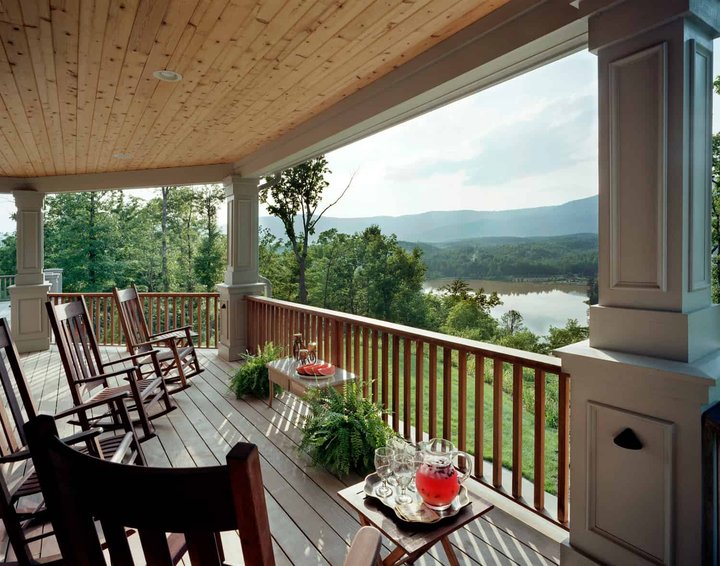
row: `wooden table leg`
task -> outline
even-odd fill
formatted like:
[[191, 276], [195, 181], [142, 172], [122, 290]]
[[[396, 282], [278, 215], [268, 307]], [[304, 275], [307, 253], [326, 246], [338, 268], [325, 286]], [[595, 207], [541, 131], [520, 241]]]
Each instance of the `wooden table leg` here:
[[459, 566], [459, 562], [457, 558], [453, 548], [450, 542], [447, 537], [442, 537], [441, 542], [447, 556], [450, 566]]
[[272, 407], [272, 403], [274, 395], [274, 385], [273, 381], [269, 379], [269, 390], [268, 405], [271, 409]]

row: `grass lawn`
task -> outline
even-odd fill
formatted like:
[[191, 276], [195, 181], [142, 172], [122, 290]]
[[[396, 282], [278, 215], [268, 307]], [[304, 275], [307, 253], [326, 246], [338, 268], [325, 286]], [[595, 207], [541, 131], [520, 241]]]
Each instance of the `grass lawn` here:
[[[551, 425], [556, 421], [558, 376], [546, 374], [546, 414], [545, 441], [545, 491], [557, 494], [557, 464], [558, 430]], [[527, 408], [533, 406], [534, 392], [534, 372], [525, 370], [523, 384], [523, 394], [529, 402], [523, 403], [522, 418], [522, 474], [527, 480], [534, 481], [534, 415]], [[512, 435], [513, 431], [512, 414], [512, 365], [503, 363], [503, 377], [504, 387], [502, 407], [502, 466], [512, 470]], [[485, 360], [483, 395], [484, 420], [483, 458], [492, 463], [493, 415], [493, 360]], [[393, 342], [391, 337], [388, 348], [388, 391], [387, 408], [393, 409], [393, 383], [398, 379], [399, 393], [399, 420], [405, 419], [404, 359], [403, 340], [400, 341], [398, 372], [393, 373]], [[466, 447], [469, 453], [474, 454], [475, 441], [474, 434], [476, 413], [475, 382], [474, 356], [470, 356], [467, 365]], [[451, 424], [451, 440], [458, 446], [459, 442], [458, 420], [459, 416], [459, 380], [458, 351], [452, 354], [452, 381], [450, 396], [452, 401]], [[443, 389], [443, 351], [438, 347], [436, 372], [437, 378], [437, 436], [443, 436], [443, 412], [445, 393]], [[424, 345], [423, 360], [423, 431], [429, 432], [430, 381], [428, 345]], [[413, 426], [417, 423], [416, 404], [416, 346], [412, 342], [410, 361], [410, 421]], [[378, 403], [382, 401], [383, 382], [382, 373], [383, 350], [380, 342], [378, 354]], [[371, 354], [367, 376], [372, 376], [372, 358]], [[359, 366], [362, 374], [362, 358]]]

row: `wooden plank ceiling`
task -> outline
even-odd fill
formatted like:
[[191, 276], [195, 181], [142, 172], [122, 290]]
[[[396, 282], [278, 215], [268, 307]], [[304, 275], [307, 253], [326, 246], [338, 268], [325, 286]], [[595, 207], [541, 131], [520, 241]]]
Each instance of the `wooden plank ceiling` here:
[[[0, 0], [0, 175], [24, 177], [120, 171], [233, 162], [254, 151], [501, 6], [506, 0]], [[165, 68], [180, 73], [184, 80], [174, 83], [160, 82], [152, 74]]]

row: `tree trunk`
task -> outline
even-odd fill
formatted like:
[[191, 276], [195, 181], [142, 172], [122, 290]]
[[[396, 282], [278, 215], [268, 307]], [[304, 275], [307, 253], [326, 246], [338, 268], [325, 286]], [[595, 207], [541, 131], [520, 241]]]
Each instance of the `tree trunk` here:
[[96, 195], [92, 191], [90, 194], [89, 212], [88, 233], [88, 280], [87, 282], [91, 291], [97, 291], [97, 254], [95, 221], [96, 211]]
[[299, 273], [299, 302], [302, 304], [307, 304], [307, 292], [305, 275], [306, 269], [306, 258], [304, 255], [300, 255], [298, 263]]
[[170, 287], [169, 281], [167, 261], [167, 227], [168, 205], [168, 200], [170, 189], [169, 185], [161, 188], [162, 194], [162, 205], [161, 228], [161, 284], [164, 292], [168, 292]]

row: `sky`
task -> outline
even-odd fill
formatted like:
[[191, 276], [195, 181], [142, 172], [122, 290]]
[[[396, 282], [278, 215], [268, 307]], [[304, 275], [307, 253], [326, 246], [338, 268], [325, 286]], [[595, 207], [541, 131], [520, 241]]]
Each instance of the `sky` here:
[[[597, 96], [596, 57], [583, 51], [332, 152], [326, 156], [332, 173], [324, 202], [329, 203], [336, 199], [355, 173], [351, 186], [344, 198], [328, 212], [328, 216], [353, 217], [412, 214], [436, 210], [498, 210], [553, 205], [597, 194]], [[14, 223], [9, 219], [15, 208], [11, 195], [0, 195], [0, 232], [14, 232]], [[134, 195], [149, 199], [157, 190], [133, 190]], [[713, 132], [720, 132], [720, 111], [713, 116]], [[720, 75], [720, 56], [714, 59], [714, 76]], [[720, 109], [720, 97], [714, 96], [715, 107]], [[714, 49], [720, 49], [720, 39]]]

